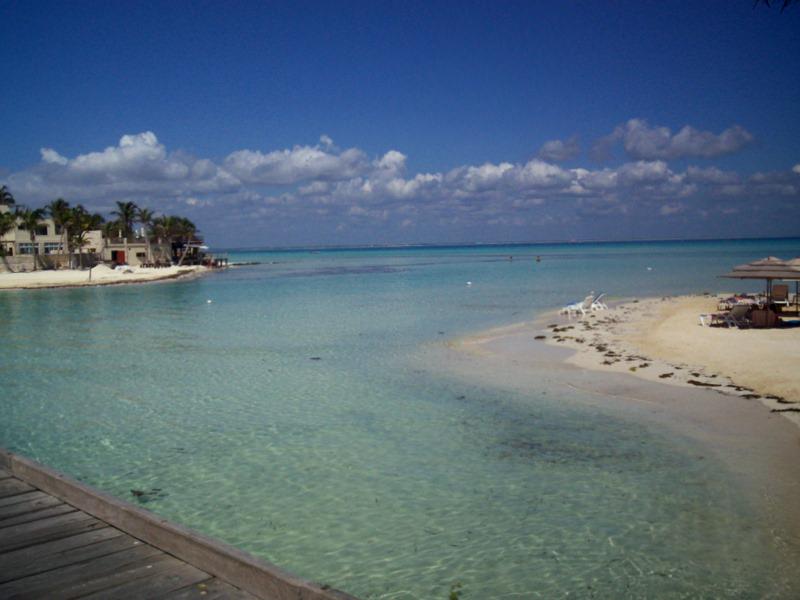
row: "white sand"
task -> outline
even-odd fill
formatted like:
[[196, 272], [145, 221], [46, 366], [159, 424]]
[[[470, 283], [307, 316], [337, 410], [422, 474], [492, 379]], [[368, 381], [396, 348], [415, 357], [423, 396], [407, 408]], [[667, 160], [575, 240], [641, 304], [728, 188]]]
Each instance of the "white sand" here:
[[580, 319], [547, 314], [534, 323], [495, 330], [458, 342], [463, 348], [477, 353], [489, 343], [507, 336], [518, 335], [521, 327], [531, 336], [547, 344], [571, 349], [575, 352], [565, 359], [567, 363], [586, 369], [630, 374], [650, 381], [697, 388], [708, 388], [721, 393], [759, 400], [772, 411], [781, 414], [800, 426], [800, 338], [800, 327], [780, 329], [744, 329], [700, 326], [698, 314], [716, 311], [717, 298], [712, 296], [684, 296], [629, 301], [605, 311], [598, 311]]
[[78, 270], [42, 270], [24, 273], [0, 273], [0, 289], [24, 289], [119, 284], [155, 281], [199, 274], [207, 271], [207, 267], [197, 266], [188, 266], [160, 268], [127, 267], [123, 269], [112, 269], [104, 265], [98, 265], [92, 269]]
[[699, 314], [717, 311], [717, 298], [713, 296], [685, 296], [681, 297], [629, 301], [607, 311], [600, 311], [565, 324], [563, 319], [558, 327], [549, 327], [548, 343], [568, 346], [576, 351], [567, 361], [584, 368], [627, 372], [649, 380], [694, 387], [710, 387], [717, 391], [761, 400], [765, 405], [800, 425], [800, 413], [794, 411], [800, 403], [800, 328], [774, 329], [743, 329], [719, 327], [704, 327], [699, 324]]

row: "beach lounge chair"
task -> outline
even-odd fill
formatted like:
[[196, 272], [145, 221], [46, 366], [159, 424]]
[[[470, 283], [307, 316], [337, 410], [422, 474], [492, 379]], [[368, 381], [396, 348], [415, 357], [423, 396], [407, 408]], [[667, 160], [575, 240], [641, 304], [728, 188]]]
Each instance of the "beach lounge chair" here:
[[728, 313], [703, 313], [699, 315], [699, 324], [702, 326], [706, 326], [721, 325], [725, 324], [725, 317]]
[[727, 327], [731, 327], [746, 328], [750, 326], [750, 319], [748, 318], [748, 314], [752, 308], [748, 305], [737, 305], [732, 308], [731, 311], [724, 315], [724, 321]]
[[607, 310], [608, 306], [603, 302], [603, 298], [607, 295], [605, 293], [601, 293], [594, 299], [590, 307], [592, 311]]
[[784, 284], [777, 284], [773, 285], [772, 292], [772, 304], [778, 305], [789, 306], [789, 296], [788, 285]]
[[573, 312], [578, 315], [579, 312], [583, 316], [587, 315], [587, 310], [590, 310], [594, 299], [593, 292], [581, 302], [570, 304], [563, 307], [559, 312], [559, 314], [567, 314], [568, 318], [571, 318]]

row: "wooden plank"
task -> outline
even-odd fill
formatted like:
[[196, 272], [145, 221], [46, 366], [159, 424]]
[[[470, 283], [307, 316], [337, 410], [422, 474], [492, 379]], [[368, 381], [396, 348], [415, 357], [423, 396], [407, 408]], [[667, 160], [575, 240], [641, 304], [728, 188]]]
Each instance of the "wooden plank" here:
[[318, 600], [353, 600], [353, 596], [298, 577], [272, 564], [254, 557], [234, 547], [170, 522], [139, 507], [120, 500], [28, 459], [8, 452], [0, 448], [0, 464], [12, 472], [15, 476], [81, 510], [200, 569], [251, 593], [258, 598]]
[[21, 480], [14, 478], [0, 480], [0, 498], [19, 495], [25, 492], [33, 491], [34, 488]]
[[[42, 495], [34, 497], [30, 500], [13, 504], [8, 506], [0, 507], [0, 527], [4, 526], [2, 521], [26, 513], [37, 511], [63, 503], [60, 500], [52, 496], [42, 494]], [[24, 494], [21, 496], [26, 496], [29, 494]]]
[[7, 553], [0, 554], [0, 584], [5, 582], [65, 566], [133, 547], [138, 541], [111, 527], [103, 528], [45, 543], [31, 546]]
[[57, 505], [49, 507], [36, 511], [28, 512], [0, 521], [0, 536], [2, 536], [2, 532], [4, 528], [24, 523], [32, 522], [68, 513], [75, 512], [77, 509], [67, 504], [62, 503]]
[[248, 593], [220, 580], [217, 578], [189, 586], [166, 595], [162, 600], [255, 600], [255, 597]]
[[62, 515], [43, 520], [18, 525], [3, 529], [3, 533], [0, 537], [0, 552], [4, 552], [65, 537], [106, 526], [107, 525], [84, 513], [77, 511], [66, 515]]
[[71, 598], [82, 596], [109, 587], [114, 584], [97, 584], [115, 574], [119, 583], [125, 580], [128, 573], [132, 570], [149, 565], [154, 565], [160, 561], [170, 557], [146, 544], [142, 544], [131, 549], [92, 560], [84, 564], [75, 564], [14, 580], [0, 585], [0, 598], [46, 598], [50, 597]]
[[[159, 564], [157, 569], [151, 569], [149, 574], [141, 579], [137, 579], [82, 597], [93, 600], [137, 600], [141, 598], [154, 598], [161, 597], [170, 592], [208, 580], [210, 576], [206, 573], [171, 556], [171, 560]], [[152, 572], [163, 568], [162, 572]]]
[[12, 496], [10, 497], [0, 498], [0, 507], [6, 507], [23, 502], [27, 502], [38, 498], [53, 497], [39, 490]]

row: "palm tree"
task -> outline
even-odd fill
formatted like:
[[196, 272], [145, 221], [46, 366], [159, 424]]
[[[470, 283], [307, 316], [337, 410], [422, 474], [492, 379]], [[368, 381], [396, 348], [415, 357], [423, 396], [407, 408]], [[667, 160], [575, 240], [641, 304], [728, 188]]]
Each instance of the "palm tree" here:
[[184, 250], [178, 263], [178, 267], [182, 264], [188, 253], [189, 249], [189, 244], [194, 240], [197, 229], [194, 223], [187, 218], [183, 217], [176, 217], [178, 225], [178, 236], [184, 246]]
[[53, 220], [56, 227], [61, 229], [61, 234], [63, 241], [62, 251], [68, 255], [70, 254], [69, 237], [69, 228], [71, 224], [72, 213], [68, 202], [61, 198], [58, 198], [46, 206], [47, 211]]
[[164, 240], [170, 247], [170, 253], [169, 255], [170, 261], [172, 256], [172, 244], [177, 233], [177, 224], [175, 216], [162, 215], [153, 219], [153, 230], [160, 245]]
[[[8, 233], [15, 230], [17, 226], [17, 220], [15, 215], [11, 213], [0, 212], [0, 238], [1, 238]], [[5, 256], [5, 248], [0, 244], [0, 256]]]
[[44, 218], [45, 214], [44, 209], [36, 209], [18, 208], [16, 214], [20, 228], [28, 231], [33, 248], [33, 263], [34, 271], [38, 269], [36, 260], [37, 254], [36, 231]]
[[0, 204], [6, 205], [10, 206], [15, 204], [15, 200], [13, 196], [7, 186], [3, 185], [0, 188]]
[[89, 213], [81, 204], [72, 209], [70, 221], [72, 225], [72, 239], [75, 245], [78, 247], [80, 268], [83, 268], [82, 248], [87, 242], [86, 236], [90, 231], [98, 229], [103, 225], [104, 221], [102, 215]]
[[124, 238], [130, 238], [133, 231], [133, 226], [137, 218], [138, 206], [133, 202], [123, 202], [117, 201], [117, 210], [111, 212], [112, 215], [116, 216], [122, 230]]
[[147, 252], [147, 263], [152, 262], [150, 239], [155, 217], [154, 212], [146, 208], [139, 208], [137, 214], [137, 219], [144, 229]]

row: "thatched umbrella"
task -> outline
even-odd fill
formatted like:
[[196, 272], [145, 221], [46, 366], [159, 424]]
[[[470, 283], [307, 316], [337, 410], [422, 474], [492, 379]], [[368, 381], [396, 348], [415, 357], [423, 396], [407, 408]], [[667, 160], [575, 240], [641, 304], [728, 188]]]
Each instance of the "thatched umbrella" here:
[[[796, 289], [800, 283], [800, 256], [787, 261], [771, 256], [745, 264], [737, 266], [730, 272], [720, 277], [743, 279], [765, 279], [767, 283], [767, 299], [769, 304], [772, 298], [772, 284], [774, 280], [796, 281]], [[794, 299], [797, 303], [797, 292]]]

